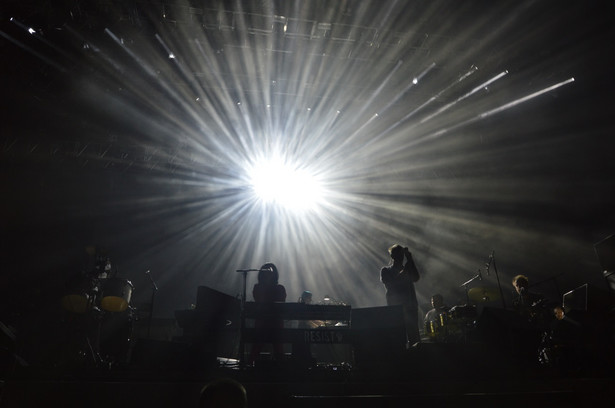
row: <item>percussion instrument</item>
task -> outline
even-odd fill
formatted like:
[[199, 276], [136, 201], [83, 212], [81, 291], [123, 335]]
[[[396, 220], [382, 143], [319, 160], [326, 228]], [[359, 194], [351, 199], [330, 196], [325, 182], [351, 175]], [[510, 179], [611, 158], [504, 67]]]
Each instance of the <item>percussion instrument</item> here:
[[119, 277], [113, 277], [115, 278], [103, 279], [101, 280], [102, 294], [100, 307], [104, 310], [110, 312], [122, 312], [126, 310], [130, 303], [132, 294], [134, 287], [130, 281]]
[[68, 280], [64, 294], [61, 298], [61, 304], [64, 309], [70, 312], [80, 314], [85, 314], [92, 310], [96, 300], [97, 288], [95, 280], [88, 276], [81, 274], [76, 274]]
[[474, 302], [480, 303], [481, 302], [488, 302], [498, 300], [500, 299], [500, 294], [497, 288], [483, 287], [476, 287], [469, 289], [468, 294], [469, 299]]

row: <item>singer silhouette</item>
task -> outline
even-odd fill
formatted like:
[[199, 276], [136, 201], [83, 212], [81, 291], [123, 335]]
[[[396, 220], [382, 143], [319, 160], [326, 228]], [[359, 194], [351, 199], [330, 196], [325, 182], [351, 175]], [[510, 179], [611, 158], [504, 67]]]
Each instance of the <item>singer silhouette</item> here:
[[[418, 281], [420, 277], [419, 273], [409, 249], [396, 244], [390, 247], [388, 251], [390, 255], [392, 263], [382, 268], [380, 272], [380, 278], [386, 289], [386, 300], [388, 306], [395, 305], [400, 305], [403, 307], [406, 329], [407, 339], [409, 346], [420, 341], [420, 336], [418, 326], [419, 319], [418, 312], [418, 303], [414, 283]], [[404, 265], [404, 258], [407, 259]]]

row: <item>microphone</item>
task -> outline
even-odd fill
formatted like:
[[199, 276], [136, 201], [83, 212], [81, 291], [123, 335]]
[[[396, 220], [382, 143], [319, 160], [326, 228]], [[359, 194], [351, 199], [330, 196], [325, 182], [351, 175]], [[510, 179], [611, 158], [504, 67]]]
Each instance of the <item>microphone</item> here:
[[492, 251], [489, 257], [489, 260], [485, 265], [487, 276], [490, 276], [490, 267], [492, 263], [494, 255], [494, 251]]
[[147, 270], [145, 273], [145, 274], [149, 279], [155, 292], [156, 290], [157, 292], [158, 288], [155, 282], [151, 276], [150, 271], [151, 270]]

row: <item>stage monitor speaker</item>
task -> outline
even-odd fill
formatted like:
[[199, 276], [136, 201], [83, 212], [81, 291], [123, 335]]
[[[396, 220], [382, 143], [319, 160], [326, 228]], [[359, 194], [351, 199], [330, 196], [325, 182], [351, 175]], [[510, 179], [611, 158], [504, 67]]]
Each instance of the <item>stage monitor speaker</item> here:
[[198, 286], [197, 291], [196, 311], [198, 323], [209, 330], [217, 328], [230, 328], [239, 327], [240, 309], [240, 301], [232, 296], [205, 286]]
[[401, 306], [385, 306], [383, 307], [359, 308], [351, 310], [351, 325], [355, 360], [356, 366], [387, 365], [394, 361], [399, 361], [406, 348], [406, 337], [403, 310]]
[[395, 306], [385, 306], [365, 308], [353, 308], [351, 311], [351, 325], [352, 329], [377, 329], [382, 328], [405, 327], [402, 305], [397, 305]]

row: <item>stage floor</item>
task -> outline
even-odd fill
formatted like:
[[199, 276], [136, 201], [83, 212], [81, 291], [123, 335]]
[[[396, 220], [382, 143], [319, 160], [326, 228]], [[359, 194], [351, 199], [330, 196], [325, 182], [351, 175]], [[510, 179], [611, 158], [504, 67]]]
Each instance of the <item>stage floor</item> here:
[[416, 406], [439, 407], [499, 407], [540, 406], [575, 407], [606, 403], [612, 399], [613, 365], [602, 367], [548, 368], [522, 362], [517, 355], [504, 353], [482, 345], [452, 344], [426, 344], [420, 343], [393, 358], [367, 358], [361, 361], [336, 364], [322, 363], [307, 368], [296, 364], [291, 358], [281, 363], [265, 360], [253, 366], [241, 367], [236, 360], [217, 358], [205, 364], [194, 364], [183, 367], [161, 355], [151, 355], [151, 364], [133, 363], [121, 366], [101, 367], [39, 368], [16, 365], [3, 377], [0, 407], [32, 407], [51, 406], [74, 407], [197, 407], [200, 389], [210, 380], [223, 377], [236, 379], [246, 387], [250, 407], [401, 407]]

